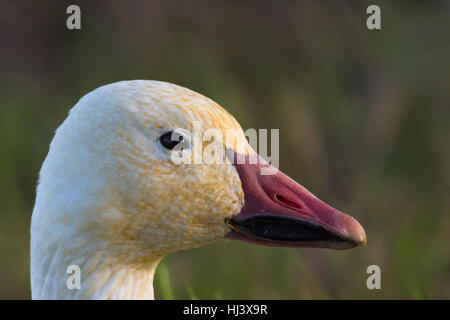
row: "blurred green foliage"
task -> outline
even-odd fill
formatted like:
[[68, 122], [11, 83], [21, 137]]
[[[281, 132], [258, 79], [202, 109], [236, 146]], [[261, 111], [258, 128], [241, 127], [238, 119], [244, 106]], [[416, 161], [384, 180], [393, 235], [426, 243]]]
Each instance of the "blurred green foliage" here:
[[[8, 0], [1, 3], [0, 34], [2, 47], [0, 54], [0, 298], [29, 298], [29, 227], [39, 169], [55, 130], [81, 96], [103, 84], [126, 79], [156, 79], [180, 84], [211, 97], [234, 115], [244, 128], [280, 128], [280, 168], [330, 204], [356, 217], [367, 230], [368, 247], [339, 252], [332, 250], [268, 248], [240, 243], [226, 243], [169, 255], [164, 259], [155, 279], [156, 296], [162, 298], [232, 298], [305, 299], [348, 298], [389, 299], [450, 298], [450, 150], [449, 146], [450, 68], [450, 7], [448, 1], [245, 1], [95, 1], [77, 1], [82, 11], [82, 31], [68, 31], [65, 26], [67, 1], [23, 2]], [[365, 28], [366, 8], [370, 3], [381, 6], [382, 26], [381, 31], [370, 31]], [[382, 271], [382, 290], [369, 291], [366, 287], [366, 266], [378, 264]]]

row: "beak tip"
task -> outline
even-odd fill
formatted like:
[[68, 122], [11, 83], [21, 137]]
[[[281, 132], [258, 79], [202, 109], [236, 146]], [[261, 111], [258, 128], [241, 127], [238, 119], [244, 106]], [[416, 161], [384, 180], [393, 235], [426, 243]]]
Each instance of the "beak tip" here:
[[366, 246], [367, 244], [367, 239], [365, 234], [359, 237], [360, 238], [355, 239], [355, 243], [359, 246]]
[[366, 246], [367, 244], [367, 238], [365, 230], [357, 220], [353, 218], [351, 218], [352, 222], [347, 230], [348, 235], [348, 239], [354, 243], [359, 246]]

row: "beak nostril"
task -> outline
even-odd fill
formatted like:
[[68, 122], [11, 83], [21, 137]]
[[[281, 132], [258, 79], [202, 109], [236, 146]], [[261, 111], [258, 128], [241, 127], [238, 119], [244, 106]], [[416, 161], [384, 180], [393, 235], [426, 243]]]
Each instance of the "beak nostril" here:
[[300, 202], [296, 201], [292, 201], [283, 196], [279, 194], [275, 194], [274, 197], [275, 201], [284, 206], [294, 210], [300, 210], [304, 207], [303, 206]]

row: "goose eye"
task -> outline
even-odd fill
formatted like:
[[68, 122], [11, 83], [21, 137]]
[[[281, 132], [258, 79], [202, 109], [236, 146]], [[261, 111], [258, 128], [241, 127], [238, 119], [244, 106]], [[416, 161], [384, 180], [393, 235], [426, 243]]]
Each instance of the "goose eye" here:
[[184, 137], [181, 135], [172, 131], [171, 131], [164, 133], [159, 139], [162, 145], [163, 146], [167, 149], [172, 150], [176, 146], [184, 141]]

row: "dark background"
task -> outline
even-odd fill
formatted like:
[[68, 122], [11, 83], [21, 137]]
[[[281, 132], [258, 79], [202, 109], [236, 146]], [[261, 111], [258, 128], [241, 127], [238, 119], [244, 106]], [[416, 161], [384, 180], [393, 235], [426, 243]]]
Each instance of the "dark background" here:
[[[290, 299], [357, 298], [380, 299], [450, 298], [450, 150], [449, 146], [450, 64], [450, 1], [73, 1], [18, 2], [1, 0], [0, 8], [0, 298], [29, 298], [29, 227], [39, 169], [55, 130], [81, 96], [103, 84], [126, 79], [150, 79], [168, 81], [193, 89], [215, 100], [233, 114], [244, 128], [280, 128], [280, 169], [299, 181], [326, 202], [356, 217], [366, 229], [369, 246], [348, 251], [268, 248], [240, 243], [220, 244], [170, 255], [163, 260], [154, 282], [157, 298], [245, 298]], [[82, 30], [70, 32], [65, 26], [68, 4], [79, 4], [82, 12]], [[366, 289], [366, 267], [372, 264], [380, 265], [382, 273], [382, 290]], [[369, 4], [380, 5], [382, 30], [369, 31], [366, 27], [366, 9]]]

